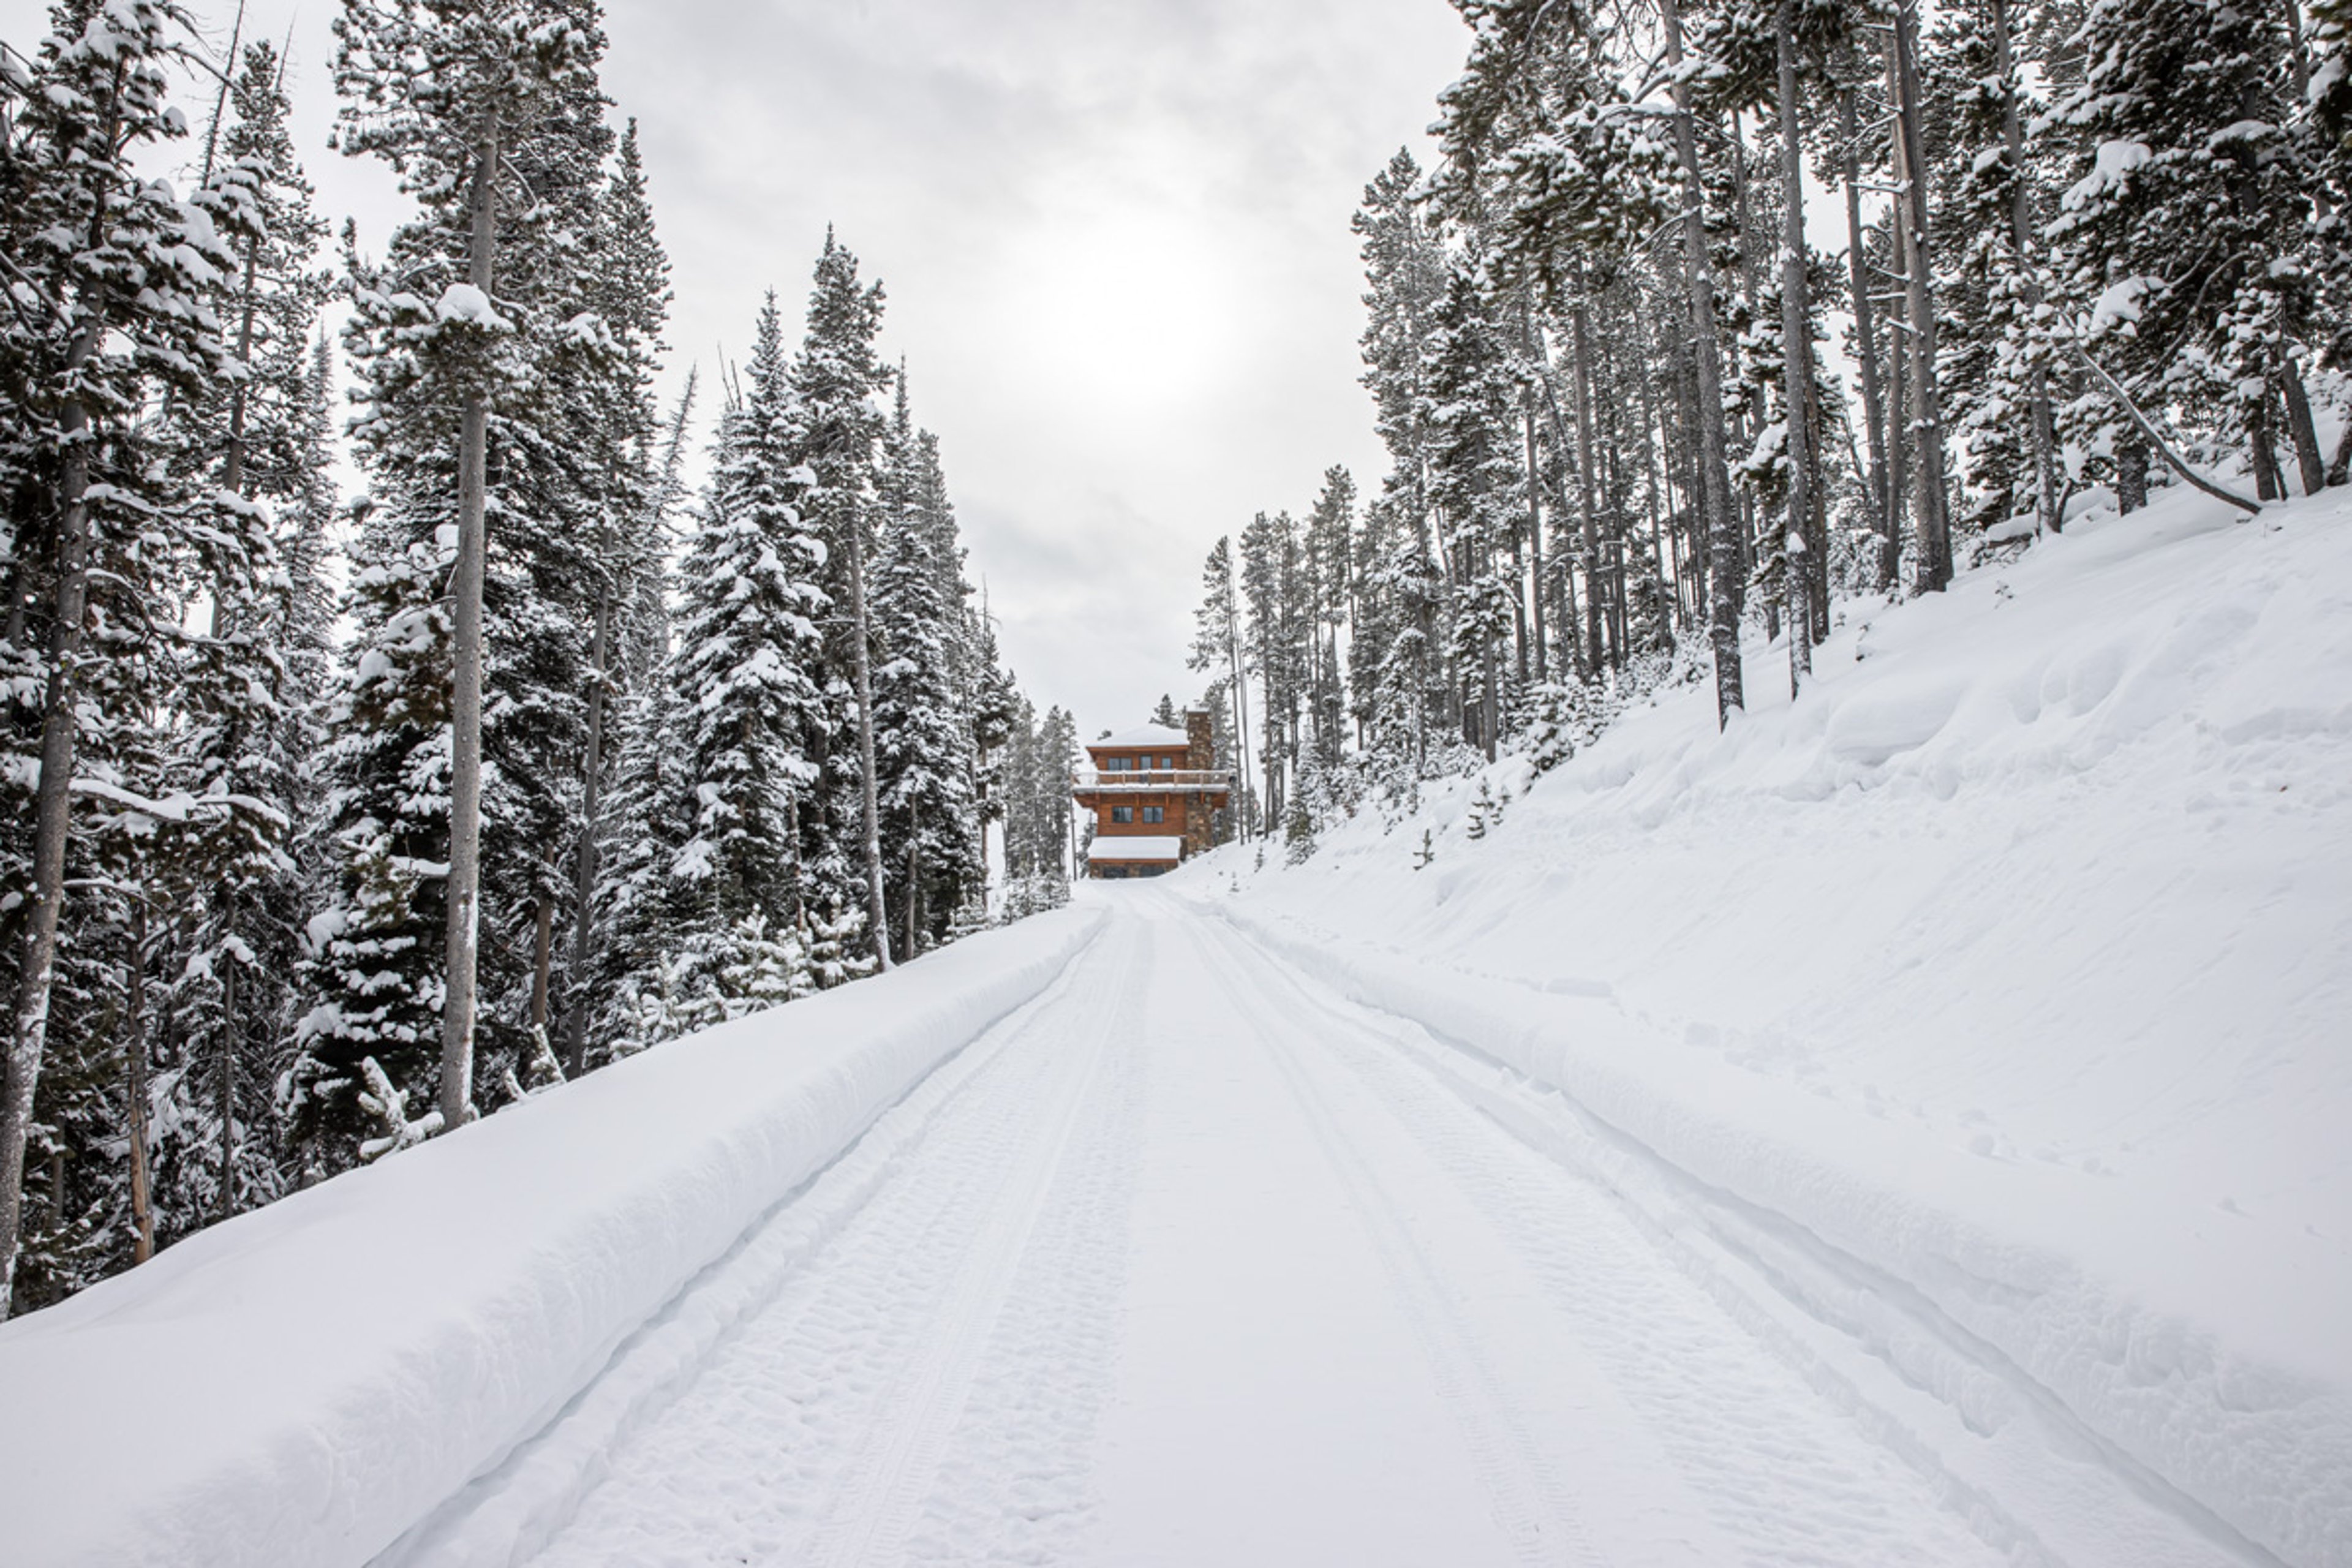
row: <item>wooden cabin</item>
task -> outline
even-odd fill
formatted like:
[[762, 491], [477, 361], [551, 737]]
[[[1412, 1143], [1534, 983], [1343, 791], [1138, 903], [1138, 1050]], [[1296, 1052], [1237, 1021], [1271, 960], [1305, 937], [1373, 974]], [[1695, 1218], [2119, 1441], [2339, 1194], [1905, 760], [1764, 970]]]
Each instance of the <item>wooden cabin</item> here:
[[1234, 775], [1216, 767], [1209, 711], [1188, 710], [1185, 730], [1149, 724], [1111, 735], [1087, 747], [1091, 765], [1073, 775], [1076, 804], [1095, 816], [1095, 834], [1087, 857], [1089, 876], [1108, 879], [1158, 876], [1212, 846], [1213, 813], [1230, 804]]

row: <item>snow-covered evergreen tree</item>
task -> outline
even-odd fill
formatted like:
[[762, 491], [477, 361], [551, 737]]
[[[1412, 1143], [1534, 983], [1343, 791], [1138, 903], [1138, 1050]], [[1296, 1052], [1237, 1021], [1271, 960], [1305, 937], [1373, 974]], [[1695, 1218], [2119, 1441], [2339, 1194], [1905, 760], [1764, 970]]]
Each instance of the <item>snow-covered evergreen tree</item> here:
[[[141, 171], [148, 153], [185, 132], [185, 117], [167, 101], [171, 73], [188, 37], [185, 14], [163, 0], [66, 0], [52, 9], [52, 33], [29, 62], [11, 52], [0, 68], [7, 98], [9, 195], [0, 234], [11, 277], [4, 355], [11, 411], [0, 451], [14, 516], [6, 568], [10, 595], [0, 656], [10, 690], [5, 945], [14, 1005], [0, 1089], [0, 1317], [11, 1308], [37, 1098], [49, 1031], [59, 1018], [60, 942], [73, 843], [73, 785], [108, 749], [107, 728], [140, 715], [98, 696], [131, 640], [174, 621], [163, 592], [174, 553], [188, 547], [186, 496], [154, 447], [160, 432], [141, 416], [153, 394], [196, 398], [227, 368], [210, 294], [232, 262], [212, 217]], [[49, 1212], [63, 1221], [68, 1194], [49, 1193]], [[96, 948], [96, 931], [77, 931], [73, 950]]]
[[[2247, 446], [2262, 500], [2288, 493], [2276, 447], [2284, 434], [2306, 489], [2318, 489], [2323, 467], [2303, 376], [2311, 344], [2322, 331], [2316, 319], [2321, 284], [2307, 245], [2314, 174], [2291, 129], [2283, 13], [2208, 0], [2091, 0], [2075, 43], [2083, 62], [2080, 79], [2053, 110], [2077, 147], [2074, 175], [2049, 227], [2067, 310], [2085, 317], [2085, 350], [2140, 403], [2220, 413]], [[2126, 416], [2099, 391], [2074, 420], [2075, 441], [2111, 443]]]
[[827, 717], [818, 678], [828, 600], [817, 579], [827, 559], [826, 545], [793, 497], [806, 487], [795, 445], [794, 402], [776, 301], [771, 293], [758, 318], [743, 400], [723, 416], [713, 476], [698, 528], [679, 569], [677, 644], [667, 681], [677, 695], [683, 798], [691, 804], [693, 826], [672, 868], [692, 915], [677, 940], [692, 984], [717, 986], [722, 974], [740, 969], [730, 947], [753, 916], [777, 930], [803, 930], [817, 887], [803, 860], [804, 822], [819, 806], [817, 762], [805, 748]]
[[871, 618], [883, 657], [872, 674], [880, 837], [886, 893], [898, 935], [892, 947], [908, 959], [946, 939], [953, 915], [982, 876], [973, 752], [976, 738], [958, 682], [963, 618], [961, 605], [944, 602], [942, 588], [961, 579], [939, 562], [940, 535], [909, 488], [898, 505], [884, 510], [884, 533], [872, 580]]
[[784, 446], [792, 460], [793, 500], [823, 548], [821, 580], [829, 611], [821, 689], [826, 700], [824, 722], [809, 739], [808, 752], [820, 764], [818, 812], [804, 826], [817, 837], [807, 858], [811, 890], [861, 908], [878, 966], [887, 968], [890, 953], [878, 819], [871, 679], [879, 654], [866, 593], [879, 530], [882, 445], [888, 420], [878, 401], [892, 378], [876, 349], [885, 298], [880, 285], [861, 283], [856, 258], [828, 231], [816, 265], [803, 342], [789, 368]]
[[[435, 1077], [445, 1125], [472, 1113], [477, 1040], [500, 1062], [490, 1085], [520, 1064], [545, 1004], [554, 905], [571, 887], [558, 856], [579, 837], [576, 759], [588, 680], [581, 638], [594, 576], [583, 558], [610, 478], [591, 390], [607, 372], [612, 342], [576, 259], [593, 234], [610, 140], [594, 72], [604, 42], [595, 8], [548, 0], [504, 0], [488, 6], [348, 0], [337, 27], [341, 148], [386, 159], [418, 208], [375, 262], [345, 244], [355, 308], [346, 340], [364, 399], [353, 433], [372, 481], [352, 590], [360, 644], [347, 689], [331, 712], [338, 892], [315, 921], [314, 992], [292, 1083], [293, 1121], [314, 1163], [329, 1170], [354, 1156], [361, 1062], [372, 1058], [404, 1094]], [[484, 1016], [477, 994], [503, 1010]]]

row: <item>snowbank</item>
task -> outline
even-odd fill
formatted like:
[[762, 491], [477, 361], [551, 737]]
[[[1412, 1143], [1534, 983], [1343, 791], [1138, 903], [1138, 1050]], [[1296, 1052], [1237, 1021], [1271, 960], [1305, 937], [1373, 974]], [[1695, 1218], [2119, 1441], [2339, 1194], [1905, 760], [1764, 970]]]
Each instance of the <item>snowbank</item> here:
[[[1745, 1208], [1907, 1300], [1994, 1376], [2243, 1554], [2319, 1565], [2352, 1556], [2352, 511], [2341, 490], [2240, 523], [2201, 497], [2176, 493], [2127, 520], [2101, 513], [1928, 601], [1848, 608], [1801, 702], [1788, 703], [1784, 648], [1748, 647], [1749, 712], [1717, 738], [1706, 690], [1671, 692], [1531, 787], [1524, 765], [1498, 764], [1486, 785], [1516, 797], [1481, 840], [1466, 831], [1476, 780], [1444, 790], [1393, 829], [1367, 817], [1327, 833], [1313, 861], [1256, 874], [1226, 850], [1176, 880], [1335, 986], [1562, 1091], [1573, 1109], [1693, 1192]], [[1413, 868], [1427, 828], [1435, 859]]]
[[616, 1346], [940, 1063], [1048, 984], [1099, 927], [1100, 911], [1070, 909], [971, 939], [899, 971], [670, 1044], [423, 1146], [190, 1238], [146, 1265], [0, 1331], [0, 1521], [11, 1564], [362, 1563], [546, 1422], [610, 1359]]

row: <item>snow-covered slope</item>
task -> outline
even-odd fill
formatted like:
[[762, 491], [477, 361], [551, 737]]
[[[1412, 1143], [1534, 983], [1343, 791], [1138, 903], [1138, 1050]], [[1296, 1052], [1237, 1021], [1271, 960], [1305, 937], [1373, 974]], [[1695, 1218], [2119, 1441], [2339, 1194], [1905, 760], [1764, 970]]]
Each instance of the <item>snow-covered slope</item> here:
[[[1046, 987], [1099, 926], [1100, 911], [1072, 909], [973, 938], [898, 972], [669, 1044], [420, 1147], [194, 1237], [145, 1265], [0, 1331], [0, 1557], [14, 1565], [364, 1563], [562, 1408], [692, 1279], [856, 1139], [879, 1113], [984, 1028]], [[705, 1339], [727, 1325], [694, 1323]]]
[[1718, 739], [1706, 690], [1671, 692], [1542, 779], [1505, 763], [1486, 782], [1513, 797], [1483, 839], [1469, 837], [1475, 781], [1444, 788], [1393, 828], [1365, 816], [1328, 833], [1307, 865], [1255, 871], [1246, 848], [1188, 868], [1178, 885], [1339, 988], [1493, 1058], [1498, 1121], [1528, 1092], [1566, 1101], [1637, 1191], [1646, 1182], [1703, 1197], [1778, 1304], [1866, 1347], [1928, 1406], [1879, 1405], [1960, 1479], [2036, 1462], [2009, 1424], [2021, 1415], [2049, 1445], [2098, 1447], [2173, 1510], [2256, 1560], [2352, 1563], [2352, 510], [2339, 491], [2243, 521], [2183, 492], [2128, 519], [2094, 513], [2019, 559], [1969, 573], [1939, 598], [1847, 609], [1801, 701], [1789, 703], [1783, 649], [1748, 647], [1749, 710]]

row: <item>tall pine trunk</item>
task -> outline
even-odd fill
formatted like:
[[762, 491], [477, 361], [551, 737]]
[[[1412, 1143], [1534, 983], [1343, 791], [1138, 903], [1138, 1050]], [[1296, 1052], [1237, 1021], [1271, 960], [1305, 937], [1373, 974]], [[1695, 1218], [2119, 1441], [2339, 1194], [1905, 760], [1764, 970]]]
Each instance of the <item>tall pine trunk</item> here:
[[[221, 1120], [216, 1221], [226, 1220], [235, 1213], [235, 1090], [238, 1035], [237, 962], [233, 954], [225, 953], [222, 984], [223, 1024], [218, 1074], [217, 1095]], [[229, 927], [234, 928], [232, 901]]]
[[2296, 458], [2300, 480], [2305, 496], [2315, 494], [2326, 486], [2327, 480], [2307, 394], [2298, 368], [2292, 359], [2282, 355], [2275, 358], [2276, 372], [2284, 401], [2291, 442]]
[[581, 837], [576, 849], [574, 874], [575, 910], [569, 966], [571, 997], [566, 1017], [563, 1064], [567, 1075], [577, 1076], [584, 1064], [589, 1013], [589, 967], [593, 956], [594, 893], [599, 853], [600, 804], [614, 586], [608, 576], [599, 594], [592, 643], [593, 677], [589, 695], [588, 730], [583, 767]]
[[1591, 372], [1590, 322], [1588, 307], [1580, 292], [1571, 318], [1573, 397], [1578, 442], [1579, 522], [1585, 578], [1584, 668], [1588, 674], [1597, 673], [1602, 663], [1601, 605], [1598, 590], [1599, 572], [1598, 519], [1592, 487], [1594, 454], [1590, 405]]
[[2258, 500], [2269, 501], [2284, 499], [2285, 487], [2278, 468], [2271, 425], [2273, 390], [2265, 379], [2259, 395], [2248, 410], [2246, 426]]
[[879, 833], [876, 751], [872, 710], [870, 634], [863, 579], [863, 521], [854, 516], [848, 520], [849, 580], [854, 639], [853, 660], [860, 755], [863, 852], [867, 889], [869, 926], [877, 969], [887, 972], [892, 967], [890, 934], [885, 900]]
[[[484, 640], [483, 610], [486, 540], [487, 390], [477, 378], [463, 394], [458, 468], [458, 554], [452, 581], [454, 662], [451, 713], [450, 855], [446, 890], [446, 971], [439, 1100], [444, 1128], [454, 1130], [467, 1121], [471, 1100], [478, 930]], [[492, 286], [496, 217], [495, 175], [500, 151], [500, 129], [495, 110], [487, 118], [474, 176], [468, 269], [469, 282], [487, 298]]]
[[[84, 638], [92, 519], [89, 503], [93, 445], [98, 437], [89, 405], [75, 387], [102, 342], [112, 304], [103, 283], [96, 290], [66, 356], [64, 383], [69, 390], [58, 414], [61, 457], [57, 490], [59, 521], [38, 779], [26, 943], [0, 1097], [0, 1321], [11, 1312], [22, 1219], [24, 1166], [35, 1095], [45, 1051], [70, 827], [70, 797], [78, 740], [77, 670]], [[104, 184], [94, 184], [85, 244], [93, 252], [104, 246], [112, 203]], [[97, 145], [111, 150], [117, 139], [123, 67], [119, 64]]]
[[1801, 130], [1797, 102], [1797, 64], [1794, 37], [1794, 0], [1780, 0], [1775, 21], [1783, 184], [1782, 317], [1784, 402], [1790, 479], [1786, 535], [1782, 542], [1785, 615], [1790, 651], [1790, 677], [1792, 700], [1811, 672], [1812, 613], [1809, 570], [1811, 553], [1807, 540], [1817, 480], [1810, 426], [1812, 377], [1803, 208]]
[[[0, 1320], [11, 1308], [22, 1214], [23, 1175], [36, 1089], [46, 1045], [69, 830], [70, 785], [78, 742], [76, 674], [83, 640], [91, 524], [88, 497], [93, 430], [87, 408], [78, 397], [67, 403], [58, 421], [65, 451], [58, 485], [61, 516], [42, 735], [27, 932], [0, 1110]], [[94, 353], [100, 333], [94, 324], [79, 337], [68, 363], [78, 368]]]
[[1674, 73], [1675, 128], [1678, 156], [1685, 177], [1685, 245], [1689, 310], [1698, 385], [1701, 482], [1705, 491], [1709, 584], [1709, 637], [1714, 658], [1719, 727], [1727, 724], [1730, 711], [1744, 707], [1739, 633], [1740, 540], [1729, 494], [1718, 335], [1713, 296], [1713, 279], [1702, 204], [1703, 181], [1688, 87], [1680, 75], [1684, 58], [1681, 17], [1677, 0], [1664, 0], [1668, 65]]
[[[2031, 185], [2027, 178], [2021, 113], [2015, 84], [2007, 0], [1989, 0], [1989, 23], [1995, 35], [1996, 64], [2003, 88], [2003, 134], [2013, 181], [2010, 215], [2012, 247], [2022, 281], [2029, 319], [2038, 312], [2042, 293], [2032, 255]], [[2037, 357], [2028, 376], [2029, 426], [2038, 524], [2051, 532], [2062, 531], [2063, 521], [2056, 475], [2054, 419], [2046, 370]]]
[[1916, 0], [1899, 0], [1890, 46], [1896, 100], [1897, 205], [1909, 321], [1912, 431], [1917, 461], [1915, 492], [1917, 586], [1923, 591], [1943, 591], [1952, 575], [1944, 443], [1937, 387], [1937, 326], [1932, 290], [1927, 176], [1916, 55]]
[[147, 913], [143, 888], [133, 906], [129, 961], [126, 966], [126, 1025], [123, 1031], [129, 1106], [126, 1121], [130, 1160], [130, 1196], [133, 1234], [133, 1264], [143, 1263], [153, 1256], [155, 1233], [149, 1148], [146, 1009], [143, 974], [147, 939]]
[[1543, 549], [1540, 491], [1540, 473], [1534, 409], [1531, 396], [1523, 406], [1523, 430], [1526, 458], [1529, 575], [1532, 585], [1531, 605], [1536, 680], [1539, 685], [1550, 679], [1545, 606], [1546, 571]]
[[1874, 529], [1879, 539], [1876, 565], [1877, 587], [1882, 591], [1892, 588], [1895, 576], [1895, 509], [1887, 465], [1886, 432], [1874, 307], [1869, 285], [1869, 266], [1860, 215], [1859, 137], [1854, 89], [1849, 87], [1841, 93], [1840, 106], [1845, 203], [1849, 246], [1849, 274], [1869, 466], [1867, 479]]

